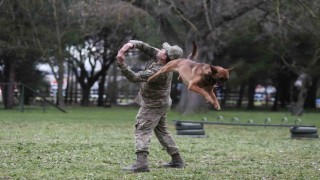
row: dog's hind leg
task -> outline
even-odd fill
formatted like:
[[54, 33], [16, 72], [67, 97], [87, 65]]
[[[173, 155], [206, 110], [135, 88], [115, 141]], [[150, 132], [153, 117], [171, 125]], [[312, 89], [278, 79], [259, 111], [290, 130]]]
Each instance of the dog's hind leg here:
[[148, 78], [147, 82], [150, 82], [162, 73], [163, 73], [161, 68], [160, 70]]
[[163, 73], [174, 71], [174, 69], [175, 69], [177, 65], [177, 61], [176, 60], [172, 60], [174, 61], [171, 61], [165, 65], [157, 72], [148, 78], [147, 82], [150, 82], [158, 76]]
[[158, 76], [163, 73], [164, 73], [172, 71], [172, 70], [168, 68], [165, 66], [163, 66], [160, 70], [148, 78], [147, 82], [151, 82], [153, 80]]

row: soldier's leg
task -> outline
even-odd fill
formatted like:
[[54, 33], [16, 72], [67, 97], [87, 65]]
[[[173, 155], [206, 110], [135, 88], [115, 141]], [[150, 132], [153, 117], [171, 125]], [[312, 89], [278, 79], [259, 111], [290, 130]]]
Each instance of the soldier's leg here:
[[148, 159], [147, 157], [149, 152], [148, 151], [151, 142], [152, 132], [154, 128], [157, 124], [161, 116], [153, 109], [148, 109], [141, 107], [137, 115], [134, 136], [135, 134], [136, 148], [137, 159], [136, 161], [132, 166], [123, 168], [123, 170], [135, 172], [148, 172], [150, 171], [148, 165]]
[[177, 147], [175, 142], [169, 132], [167, 128], [166, 115], [165, 113], [164, 116], [162, 116], [158, 124], [155, 128], [154, 130], [157, 138], [158, 138], [159, 141], [166, 150], [169, 155], [171, 155], [171, 162], [167, 163], [166, 163], [162, 166], [166, 167], [177, 168], [182, 168], [184, 167], [184, 163], [180, 155], [179, 150]]
[[179, 153], [179, 149], [178, 149], [176, 144], [170, 133], [167, 128], [166, 112], [160, 119], [160, 120], [154, 130], [155, 134], [157, 138], [161, 144], [166, 150], [169, 155], [173, 155], [174, 154]]
[[148, 152], [149, 147], [151, 143], [152, 133], [154, 129], [157, 125], [160, 119], [163, 114], [160, 113], [159, 110], [151, 108], [147, 108], [141, 107], [137, 115], [136, 119], [135, 132], [134, 131], [136, 146], [136, 153], [141, 152]]

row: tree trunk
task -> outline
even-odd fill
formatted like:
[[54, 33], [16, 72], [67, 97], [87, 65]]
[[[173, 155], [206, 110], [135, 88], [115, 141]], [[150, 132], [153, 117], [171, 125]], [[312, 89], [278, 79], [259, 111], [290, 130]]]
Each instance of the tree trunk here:
[[248, 102], [247, 109], [253, 109], [255, 108], [254, 103], [254, 97], [256, 84], [254, 79], [252, 78], [249, 79], [248, 94]]
[[59, 68], [59, 72], [58, 70], [59, 76], [57, 81], [58, 83], [58, 90], [57, 103], [59, 107], [63, 108], [64, 106], [64, 99], [63, 92], [64, 76], [64, 68], [63, 61], [64, 60], [60, 59], [57, 61], [59, 62], [58, 66]]
[[189, 91], [188, 90], [186, 86], [183, 86], [182, 88], [181, 97], [179, 103], [176, 108], [177, 110], [178, 111], [184, 114], [191, 114], [196, 112], [207, 111], [208, 109], [205, 99], [200, 95], [196, 93]]
[[[107, 68], [106, 70], [101, 72], [99, 83], [98, 92], [98, 99], [97, 106], [100, 107], [104, 106], [105, 104], [105, 99], [107, 96], [107, 94], [105, 98], [104, 98], [105, 94], [105, 84], [106, 80]], [[107, 36], [109, 36], [105, 33], [103, 33], [102, 37], [104, 40], [104, 42], [103, 47], [104, 51], [102, 55], [103, 61], [103, 66], [107, 66], [106, 65], [108, 62], [107, 54], [108, 50], [108, 40]]]
[[295, 83], [295, 85], [297, 89], [297, 101], [291, 105], [291, 114], [294, 115], [299, 116], [303, 115], [304, 111], [304, 105], [307, 95], [308, 86], [309, 80], [309, 75], [305, 73], [301, 73]]
[[57, 44], [57, 51], [58, 49], [57, 56], [57, 61], [59, 70], [58, 71], [58, 76], [57, 80], [58, 84], [58, 90], [57, 103], [59, 107], [63, 108], [64, 106], [63, 91], [64, 73], [64, 61], [63, 50], [62, 37], [60, 28], [59, 23], [59, 19], [57, 14], [56, 1], [52, 1], [53, 14], [55, 25], [55, 29]]
[[77, 104], [78, 104], [78, 98], [80, 93], [77, 91], [79, 91], [78, 88], [78, 82], [76, 81], [74, 81], [74, 103]]
[[114, 62], [114, 65], [112, 67], [112, 76], [109, 77], [113, 77], [108, 79], [108, 92], [110, 100], [111, 105], [112, 104], [116, 104], [117, 103], [118, 93], [117, 75], [117, 67]]
[[74, 94], [74, 84], [75, 84], [73, 76], [73, 72], [70, 67], [70, 77], [69, 92], [69, 100], [68, 102], [70, 105], [73, 104]]
[[307, 108], [316, 108], [316, 104], [315, 99], [316, 101], [317, 95], [318, 85], [319, 77], [313, 77], [312, 79], [312, 83], [309, 89], [308, 89], [306, 101], [305, 106]]
[[105, 70], [101, 75], [99, 83], [98, 92], [98, 99], [97, 106], [100, 107], [104, 106], [104, 104], [105, 100], [104, 102], [105, 89], [106, 73]]
[[241, 108], [242, 106], [243, 96], [246, 84], [245, 86], [245, 83], [241, 83], [240, 88], [238, 101], [237, 99], [237, 108]]
[[5, 109], [12, 109], [14, 106], [14, 90], [15, 72], [15, 68], [16, 60], [14, 59], [9, 59], [11, 60], [6, 60], [5, 63], [4, 75], [5, 83], [8, 83], [4, 85], [3, 92], [3, 100]]
[[281, 92], [283, 91], [281, 83], [282, 79], [281, 81], [281, 78], [277, 84], [276, 89], [277, 90], [275, 95], [275, 99], [272, 106], [271, 110], [273, 111], [277, 111], [278, 109], [278, 103]]
[[287, 79], [285, 80], [280, 83], [281, 89], [280, 98], [281, 96], [280, 101], [280, 107], [283, 108], [287, 108], [287, 107], [292, 100], [292, 92], [291, 79]]
[[70, 63], [68, 63], [67, 76], [66, 87], [64, 101], [65, 104], [69, 103], [68, 99], [69, 100], [71, 96], [70, 97], [71, 82], [71, 72]]
[[91, 87], [89, 86], [82, 86], [82, 96], [81, 105], [84, 106], [89, 106], [90, 101], [89, 100]]
[[219, 102], [221, 107], [225, 106], [228, 98], [229, 98], [229, 94], [227, 90], [225, 89], [227, 88], [219, 88], [221, 89], [217, 88], [213, 88], [215, 89], [213, 91], [216, 95], [218, 99], [218, 92], [219, 92], [221, 96], [222, 94], [222, 98]]

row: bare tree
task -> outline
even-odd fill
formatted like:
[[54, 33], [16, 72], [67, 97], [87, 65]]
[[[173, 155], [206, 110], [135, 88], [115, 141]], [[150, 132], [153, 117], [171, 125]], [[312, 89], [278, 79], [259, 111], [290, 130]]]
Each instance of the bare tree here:
[[320, 54], [320, 34], [318, 30], [320, 26], [319, 2], [308, 2], [297, 0], [292, 2], [283, 2], [277, 1], [276, 12], [273, 16], [270, 16], [271, 21], [274, 22], [274, 30], [270, 33], [272, 38], [279, 39], [281, 41], [274, 40], [275, 44], [270, 45], [270, 50], [279, 56], [282, 63], [298, 76], [294, 84], [296, 96], [291, 105], [291, 111], [293, 115], [302, 115], [303, 113], [304, 106], [307, 96], [307, 92], [311, 85], [311, 79], [315, 76], [319, 76]]
[[[85, 106], [89, 105], [89, 99], [90, 91], [94, 83], [99, 81], [99, 91], [98, 106], [102, 106], [104, 102], [104, 91], [106, 73], [115, 60], [118, 49], [128, 38], [133, 36], [132, 23], [135, 19], [145, 15], [138, 10], [128, 10], [125, 8], [127, 4], [118, 1], [110, 0], [106, 2], [93, 1], [87, 1], [88, 4], [79, 4], [72, 9], [77, 14], [75, 15], [81, 17], [80, 26], [82, 28], [79, 41], [69, 46], [70, 52], [70, 61], [73, 72], [75, 74], [76, 78], [82, 89], [82, 97], [81, 104]], [[103, 3], [109, 3], [107, 5]]]
[[[215, 55], [221, 52], [227, 43], [227, 34], [225, 29], [229, 23], [258, 8], [262, 5], [268, 3], [266, 0], [224, 1], [219, 2], [211, 0], [197, 1], [189, 1], [185, 0], [181, 1], [172, 0], [150, 1], [144, 0], [146, 1], [126, 1], [147, 12], [158, 23], [158, 27], [160, 31], [159, 36], [164, 36], [163, 41], [168, 41], [183, 46], [188, 52], [191, 46], [191, 42], [195, 40], [199, 47], [199, 61], [209, 63], [214, 63], [214, 59]], [[184, 89], [182, 92], [181, 99], [177, 109], [186, 114], [207, 109], [205, 102], [201, 97]]]
[[[74, 16], [71, 12], [71, 6], [81, 2], [73, 0], [69, 0], [65, 1], [61, 0], [53, 0], [49, 1], [21, 1], [20, 3], [26, 11], [26, 16], [28, 17], [31, 24], [31, 28], [33, 32], [32, 37], [34, 42], [38, 48], [42, 53], [42, 59], [50, 65], [53, 74], [58, 83], [57, 98], [58, 105], [61, 107], [64, 106], [63, 95], [63, 88], [65, 69], [65, 60], [68, 55], [65, 49], [66, 45], [75, 41], [78, 39], [76, 35], [79, 34], [79, 28], [78, 17]], [[55, 69], [57, 66], [57, 72]]]

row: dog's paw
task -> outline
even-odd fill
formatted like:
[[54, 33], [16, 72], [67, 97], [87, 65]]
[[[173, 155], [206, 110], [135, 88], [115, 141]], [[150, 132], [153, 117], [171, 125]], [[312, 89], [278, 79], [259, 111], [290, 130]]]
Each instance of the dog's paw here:
[[215, 109], [217, 110], [221, 110], [221, 109], [220, 105], [215, 103], [214, 106]]
[[215, 109], [217, 110], [221, 110], [221, 107], [219, 105], [218, 107], [214, 106]]

